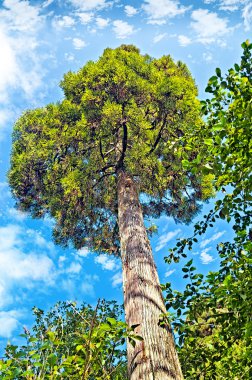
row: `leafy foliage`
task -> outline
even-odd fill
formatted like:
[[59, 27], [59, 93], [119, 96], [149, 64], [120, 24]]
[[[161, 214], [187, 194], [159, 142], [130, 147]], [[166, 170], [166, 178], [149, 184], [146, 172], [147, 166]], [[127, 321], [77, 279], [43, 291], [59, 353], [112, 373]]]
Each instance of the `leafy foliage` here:
[[25, 379], [29, 380], [42, 379], [60, 379], [117, 380], [123, 380], [127, 378], [126, 355], [124, 348], [125, 339], [129, 339], [132, 344], [141, 338], [134, 333], [134, 326], [128, 329], [125, 323], [119, 320], [122, 311], [115, 302], [99, 301], [95, 309], [87, 305], [77, 306], [71, 302], [60, 302], [47, 313], [35, 307], [33, 309], [36, 321], [31, 332], [24, 328], [24, 334], [20, 335], [27, 341], [21, 346], [10, 345], [6, 347], [5, 359], [0, 362], [0, 375], [2, 380], [17, 379]]
[[179, 335], [179, 355], [186, 379], [224, 379], [228, 378], [239, 379], [252, 379], [252, 302], [252, 233], [251, 229], [252, 205], [252, 198], [251, 194], [252, 186], [252, 146], [251, 141], [252, 123], [252, 45], [248, 40], [242, 44], [243, 52], [240, 65], [236, 64], [229, 70], [227, 75], [223, 77], [220, 68], [216, 69], [216, 75], [210, 78], [207, 89], [212, 95], [212, 99], [202, 102], [202, 110], [208, 119], [205, 141], [205, 145], [209, 163], [206, 168], [210, 172], [215, 171], [215, 186], [217, 191], [222, 190], [224, 198], [216, 201], [214, 209], [200, 222], [195, 225], [193, 237], [181, 240], [166, 259], [167, 263], [187, 256], [186, 248], [191, 251], [198, 235], [204, 234], [208, 227], [212, 227], [218, 218], [231, 222], [235, 233], [234, 240], [219, 244], [217, 248], [221, 260], [219, 271], [209, 273], [204, 280], [203, 275], [196, 273], [191, 260], [183, 267], [184, 277], [190, 280], [184, 292], [173, 291], [169, 283], [165, 285], [167, 308], [174, 308], [173, 324]]
[[223, 257], [220, 270], [216, 272], [210, 272], [203, 280], [203, 275], [196, 273], [191, 259], [183, 269], [184, 277], [191, 279], [184, 292], [174, 291], [169, 283], [165, 285], [166, 295], [166, 303], [168, 308], [172, 307], [175, 312], [173, 316], [173, 327], [179, 337], [179, 343], [178, 350], [183, 372], [186, 379], [225, 379], [229, 378], [238, 379], [250, 379], [252, 374], [252, 329], [251, 309], [252, 279], [252, 256], [244, 253], [238, 260], [235, 255]]
[[190, 163], [197, 157], [201, 144], [192, 144], [192, 135], [200, 131], [203, 127], [196, 87], [186, 66], [180, 62], [175, 63], [169, 55], [156, 60], [147, 55], [141, 55], [136, 47], [124, 45], [116, 49], [106, 49], [97, 62], [90, 61], [76, 73], [68, 72], [61, 84], [65, 97], [61, 103], [51, 104], [46, 107], [25, 112], [16, 123], [13, 138], [13, 147], [9, 180], [20, 209], [29, 211], [36, 217], [41, 217], [48, 212], [56, 221], [54, 235], [56, 242], [66, 246], [71, 241], [76, 248], [86, 245], [97, 251], [105, 251], [118, 255], [120, 252], [117, 221], [117, 172], [122, 168], [137, 182], [140, 193], [144, 195], [143, 210], [145, 216], [159, 216], [163, 212], [187, 223], [198, 210], [197, 200], [208, 198], [211, 193], [211, 176], [190, 171]]

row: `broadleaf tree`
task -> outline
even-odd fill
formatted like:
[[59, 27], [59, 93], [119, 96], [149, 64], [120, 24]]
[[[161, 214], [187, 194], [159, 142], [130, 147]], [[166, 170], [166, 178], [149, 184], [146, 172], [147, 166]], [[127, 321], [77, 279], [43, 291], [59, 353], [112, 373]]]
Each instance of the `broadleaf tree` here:
[[123, 45], [115, 49], [106, 49], [103, 54], [96, 62], [90, 61], [76, 73], [70, 72], [65, 75], [61, 84], [65, 97], [61, 102], [25, 112], [16, 123], [13, 136], [13, 145], [9, 181], [20, 209], [30, 211], [34, 217], [41, 217], [48, 213], [56, 222], [53, 234], [56, 242], [64, 246], [71, 244], [78, 249], [85, 246], [99, 253], [103, 252], [120, 256], [122, 261], [125, 316], [128, 326], [136, 326], [136, 333], [144, 339], [133, 346], [128, 344], [128, 371], [130, 379], [183, 379], [174, 344], [173, 335], [168, 322], [160, 317], [166, 312], [156, 268], [144, 223], [144, 217], [157, 217], [163, 214], [172, 216], [178, 221], [189, 222], [199, 209], [198, 201], [209, 197], [211, 193], [211, 176], [190, 171], [190, 164], [196, 157], [201, 148], [194, 141], [195, 132], [203, 128], [196, 86], [186, 66], [180, 62], [175, 63], [169, 55], [156, 60], [147, 55], [141, 55], [138, 49], [131, 45]]
[[17, 379], [32, 380], [40, 379], [49, 380], [77, 379], [90, 380], [125, 380], [127, 376], [126, 356], [124, 342], [127, 337], [134, 342], [138, 337], [128, 329], [125, 322], [119, 321], [123, 310], [113, 301], [107, 302], [99, 299], [95, 308], [84, 304], [78, 307], [74, 302], [59, 302], [46, 313], [37, 307], [32, 308], [35, 318], [35, 322], [30, 330], [24, 326], [24, 333], [20, 335], [22, 339], [22, 345], [8, 344], [5, 349], [5, 356], [3, 360], [0, 359], [0, 379], [5, 380]]
[[226, 74], [222, 74], [221, 69], [216, 68], [216, 74], [209, 79], [206, 90], [213, 96], [202, 102], [202, 110], [207, 119], [202, 140], [204, 156], [204, 161], [209, 163], [208, 171], [214, 170], [215, 174], [214, 186], [217, 192], [222, 191], [222, 199], [218, 199], [210, 212], [194, 226], [194, 235], [179, 242], [166, 259], [169, 264], [172, 260], [178, 262], [181, 256], [185, 257], [193, 249], [198, 237], [203, 235], [209, 228], [213, 228], [216, 222], [221, 219], [232, 226], [234, 237], [228, 236], [228, 241], [223, 241], [217, 245], [217, 253], [220, 259], [219, 269], [215, 272], [209, 272], [205, 279], [202, 274], [196, 274], [192, 259], [183, 267], [184, 278], [189, 280], [183, 292], [174, 291], [169, 283], [165, 284], [167, 308], [172, 307], [176, 317], [173, 324], [179, 338], [179, 353], [184, 375], [189, 379], [218, 379], [223, 378], [252, 379], [252, 320], [251, 315], [252, 301], [252, 231], [251, 227], [252, 217], [252, 136], [252, 43], [248, 40], [241, 44], [243, 50], [240, 62], [233, 65]]

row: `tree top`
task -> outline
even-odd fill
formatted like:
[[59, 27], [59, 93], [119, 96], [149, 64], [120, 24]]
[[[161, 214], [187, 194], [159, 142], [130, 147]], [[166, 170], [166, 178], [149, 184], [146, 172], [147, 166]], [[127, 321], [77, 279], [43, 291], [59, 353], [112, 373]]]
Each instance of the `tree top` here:
[[56, 220], [54, 234], [56, 242], [66, 245], [70, 242], [77, 248], [87, 245], [94, 249], [119, 254], [117, 219], [117, 175], [119, 170], [126, 171], [137, 183], [145, 215], [157, 217], [164, 213], [173, 216], [179, 221], [189, 222], [198, 209], [197, 201], [208, 198], [211, 193], [210, 188], [211, 176], [198, 174], [190, 170], [190, 162], [196, 159], [200, 146], [194, 142], [197, 131], [205, 127], [200, 115], [200, 104], [197, 98], [197, 89], [186, 65], [179, 61], [175, 63], [169, 55], [156, 59], [146, 55], [141, 55], [139, 49], [132, 45], [122, 45], [115, 49], [107, 48], [97, 62], [89, 61], [76, 73], [70, 72], [65, 75], [61, 84], [65, 97], [61, 102], [25, 112], [16, 123], [13, 135], [13, 146], [9, 179], [15, 197], [20, 208], [31, 212], [34, 217], [41, 217], [47, 213]]

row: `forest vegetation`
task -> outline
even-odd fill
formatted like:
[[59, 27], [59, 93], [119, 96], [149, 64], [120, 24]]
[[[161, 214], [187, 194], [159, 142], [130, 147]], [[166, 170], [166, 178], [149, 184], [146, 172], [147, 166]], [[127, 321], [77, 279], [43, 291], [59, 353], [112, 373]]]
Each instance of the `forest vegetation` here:
[[[72, 244], [77, 248], [88, 246], [98, 254], [104, 251], [122, 258], [125, 322], [120, 321], [120, 309], [113, 303], [99, 302], [94, 310], [89, 305], [59, 304], [46, 314], [35, 307], [36, 322], [32, 332], [24, 331], [26, 343], [20, 347], [9, 345], [6, 349], [6, 358], [0, 362], [0, 373], [3, 379], [60, 379], [67, 378], [98, 379], [178, 379], [230, 379], [250, 379], [252, 375], [252, 318], [251, 314], [252, 266], [251, 194], [252, 180], [251, 170], [252, 68], [252, 44], [247, 41], [242, 44], [243, 52], [240, 62], [223, 75], [219, 67], [209, 81], [206, 90], [211, 98], [200, 103], [197, 98], [197, 88], [186, 66], [180, 62], [175, 63], [168, 55], [157, 60], [142, 54], [132, 45], [123, 45], [115, 50], [107, 49], [97, 62], [88, 62], [79, 72], [66, 74], [62, 82], [65, 98], [62, 102], [24, 113], [16, 123], [13, 136], [13, 148], [9, 180], [19, 208], [31, 212], [35, 218], [49, 214], [57, 220], [54, 235], [56, 242], [63, 245]], [[222, 199], [217, 199], [212, 210], [194, 225], [194, 235], [180, 240], [165, 259], [167, 264], [189, 258], [182, 270], [185, 286], [183, 292], [175, 291], [169, 283], [162, 285], [163, 298], [143, 218], [164, 215], [172, 216], [178, 221], [189, 223], [199, 211], [201, 202], [213, 196], [214, 192], [223, 194]], [[220, 218], [231, 224], [235, 233], [235, 240], [220, 244], [217, 248], [221, 261], [219, 270], [204, 276], [197, 272], [189, 255], [196, 240]], [[127, 340], [127, 360], [123, 347]]]

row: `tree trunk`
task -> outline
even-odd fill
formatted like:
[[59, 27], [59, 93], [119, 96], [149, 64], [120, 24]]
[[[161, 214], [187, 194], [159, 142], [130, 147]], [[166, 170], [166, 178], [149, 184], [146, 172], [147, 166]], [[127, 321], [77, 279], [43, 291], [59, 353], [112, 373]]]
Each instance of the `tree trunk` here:
[[181, 380], [183, 377], [175, 347], [172, 331], [168, 324], [159, 324], [162, 320], [161, 314], [166, 312], [157, 272], [152, 253], [150, 244], [143, 221], [143, 216], [136, 185], [131, 177], [121, 169], [118, 174], [118, 217], [122, 260], [125, 315], [126, 322], [130, 326], [139, 324], [135, 331], [138, 335], [142, 336], [143, 341], [137, 341], [135, 348], [129, 343], [127, 348], [128, 362], [128, 372], [130, 380]]

